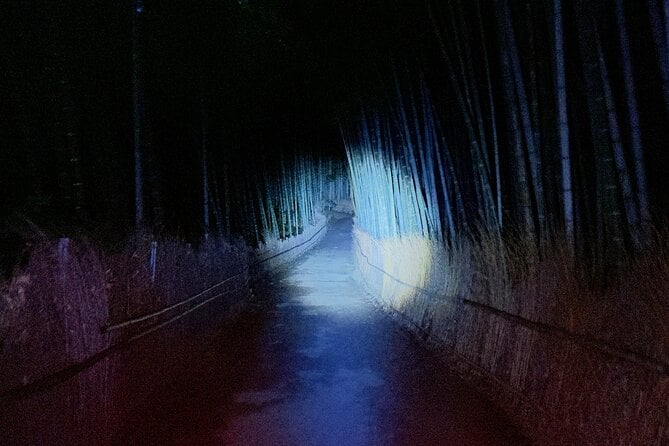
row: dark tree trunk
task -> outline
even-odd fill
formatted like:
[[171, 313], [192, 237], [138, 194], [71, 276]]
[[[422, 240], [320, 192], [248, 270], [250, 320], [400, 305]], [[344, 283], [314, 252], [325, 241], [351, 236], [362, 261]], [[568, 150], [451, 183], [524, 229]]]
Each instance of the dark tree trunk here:
[[208, 163], [207, 152], [208, 138], [207, 115], [204, 100], [201, 100], [201, 158], [202, 180], [202, 199], [203, 221], [204, 237], [208, 238], [210, 233], [209, 186]]
[[142, 57], [141, 32], [143, 5], [143, 0], [134, 0], [132, 36], [132, 53], [133, 71], [132, 75], [133, 91], [133, 118], [134, 152], [134, 170], [135, 192], [134, 196], [135, 202], [135, 227], [137, 231], [143, 230], [144, 222], [143, 162], [143, 128], [144, 124], [143, 113]]
[[666, 0], [664, 3], [665, 12], [663, 16], [658, 0], [647, 0], [652, 35], [655, 42], [659, 65], [667, 116], [669, 118], [669, 35], [669, 29], [667, 29], [667, 24], [665, 20], [668, 13]]
[[[622, 0], [615, 0], [615, 9], [620, 43], [626, 104], [629, 120], [632, 150], [633, 154], [636, 191], [638, 200], [639, 212], [642, 227], [641, 228], [642, 244], [646, 243], [650, 234], [651, 219], [644, 160], [644, 151], [642, 141], [640, 120], [635, 88], [634, 78], [631, 61], [631, 51], [623, 4]], [[667, 13], [665, 1], [665, 18]]]
[[621, 215], [618, 203], [619, 188], [615, 179], [616, 170], [610, 146], [611, 136], [609, 129], [601, 74], [597, 55], [598, 35], [592, 12], [588, 9], [589, 3], [583, 0], [575, 0], [575, 15], [579, 32], [578, 40], [581, 56], [586, 95], [586, 99], [590, 120], [590, 129], [592, 137], [596, 167], [596, 204], [598, 208], [597, 219], [598, 234], [597, 259], [605, 269], [616, 264], [622, 258], [624, 251], [624, 243], [622, 235]]
[[507, 0], [501, 0], [497, 3], [499, 24], [502, 36], [502, 44], [505, 48], [514, 85], [522, 132], [527, 152], [537, 220], [539, 244], [543, 244], [547, 239], [547, 226], [542, 171], [542, 162], [540, 148], [535, 145], [535, 130], [533, 129], [530, 105], [528, 101], [524, 77], [522, 71], [510, 9]]
[[607, 69], [602, 50], [599, 40], [597, 46], [601, 78], [611, 138], [611, 142], [618, 179], [627, 221], [628, 230], [633, 247], [638, 251], [641, 247], [642, 242], [641, 239], [637, 207], [632, 189], [630, 177], [625, 158], [624, 148], [621, 139], [619, 126], [614, 101]]
[[570, 250], [574, 250], [574, 212], [572, 178], [572, 166], [569, 142], [569, 127], [567, 101], [567, 93], [565, 71], [564, 45], [562, 19], [562, 0], [554, 0], [554, 19], [555, 65], [557, 120], [561, 161], [562, 195], [564, 223], [564, 228]]
[[82, 174], [78, 116], [72, 83], [67, 68], [68, 62], [65, 58], [63, 38], [56, 14], [52, 13], [48, 23], [49, 47], [45, 66], [45, 70], [49, 76], [48, 83], [54, 106], [51, 111], [53, 115], [53, 124], [52, 141], [57, 154], [58, 168], [59, 199], [57, 203], [66, 219], [78, 225], [84, 222], [84, 187]]

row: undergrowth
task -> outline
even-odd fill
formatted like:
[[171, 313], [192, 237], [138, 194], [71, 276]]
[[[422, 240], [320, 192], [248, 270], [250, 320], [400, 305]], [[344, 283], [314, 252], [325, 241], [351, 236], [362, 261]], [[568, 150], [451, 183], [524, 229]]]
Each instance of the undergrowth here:
[[[80, 362], [110, 345], [113, 336], [102, 330], [105, 326], [154, 311], [181, 300], [228, 277], [241, 272], [241, 276], [225, 287], [232, 289], [244, 284], [252, 252], [243, 244], [209, 238], [197, 246], [175, 239], [160, 239], [156, 245], [155, 275], [150, 266], [151, 241], [140, 238], [128, 242], [118, 253], [107, 253], [86, 241], [68, 240], [64, 250], [62, 241], [42, 241], [33, 247], [25, 264], [17, 268], [9, 281], [0, 284], [0, 337], [3, 359], [0, 366], [0, 386], [2, 390], [24, 384], [74, 363]], [[131, 329], [119, 332], [120, 337], [132, 333]]]
[[389, 309], [425, 340], [449, 353], [449, 364], [465, 377], [476, 374], [489, 379], [492, 396], [512, 413], [518, 413], [517, 421], [529, 436], [542, 439], [547, 444], [561, 444], [573, 434], [580, 444], [664, 444], [669, 437], [669, 416], [666, 407], [669, 390], [665, 373], [656, 364], [669, 364], [669, 238], [659, 235], [644, 252], [629, 256], [626, 263], [620, 263], [606, 283], [593, 283], [592, 266], [585, 268], [558, 238], [539, 255], [533, 242], [520, 236], [503, 238], [491, 231], [480, 231], [476, 237], [461, 236], [447, 248], [437, 241], [416, 240], [411, 236], [377, 240], [355, 227], [354, 241], [358, 267], [364, 282], [382, 306]]

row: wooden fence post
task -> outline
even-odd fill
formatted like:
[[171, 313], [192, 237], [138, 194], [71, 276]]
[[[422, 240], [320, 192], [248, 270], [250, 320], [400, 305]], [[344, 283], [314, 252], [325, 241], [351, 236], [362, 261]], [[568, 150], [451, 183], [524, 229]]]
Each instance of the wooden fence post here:
[[67, 265], [69, 253], [69, 246], [70, 238], [60, 238], [58, 245], [58, 259], [59, 277], [62, 285], [64, 285], [67, 278]]
[[155, 281], [156, 274], [157, 252], [157, 241], [152, 241], [150, 246], [149, 267], [150, 267], [151, 281], [153, 284]]

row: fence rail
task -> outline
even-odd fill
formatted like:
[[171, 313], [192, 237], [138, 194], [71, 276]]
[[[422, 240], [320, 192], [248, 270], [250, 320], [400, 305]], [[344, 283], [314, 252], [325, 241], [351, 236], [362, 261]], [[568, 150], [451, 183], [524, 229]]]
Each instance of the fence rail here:
[[[453, 296], [452, 299], [457, 299], [467, 305], [489, 313], [502, 318], [509, 322], [546, 334], [595, 350], [607, 356], [633, 363], [648, 370], [658, 373], [665, 376], [669, 376], [669, 364], [657, 359], [628, 349], [622, 348], [606, 341], [573, 332], [561, 327], [532, 320], [499, 309], [489, 305], [459, 296]], [[446, 296], [438, 296], [425, 289], [409, 284], [394, 276], [377, 265], [373, 264], [363, 250], [360, 244], [356, 238], [356, 244], [360, 253], [369, 265], [403, 286], [412, 288], [434, 299], [443, 300], [449, 298]]]
[[191, 302], [213, 290], [249, 271], [249, 266], [245, 266], [244, 270], [225, 279], [194, 295], [158, 310], [117, 323], [108, 325], [102, 327], [101, 330], [104, 333], [112, 331], [132, 325], [158, 316]]
[[233, 275], [226, 278], [202, 291], [175, 303], [161, 309], [117, 323], [108, 325], [101, 328], [102, 332], [107, 332], [115, 330], [154, 318], [181, 306], [185, 305], [230, 281], [250, 271], [254, 267], [292, 251], [312, 241], [327, 225], [327, 223], [321, 226], [310, 238], [290, 248], [265, 258], [260, 259], [245, 266], [243, 270]]
[[[112, 354], [125, 348], [132, 343], [182, 318], [222, 296], [236, 292], [247, 286], [251, 278], [247, 277], [244, 284], [233, 289], [223, 291], [216, 294], [160, 323], [151, 326], [130, 337], [123, 339], [91, 356], [82, 361], [78, 362], [24, 385], [10, 389], [0, 394], [0, 405], [23, 399], [49, 389], [70, 379], [93, 366]], [[248, 264], [243, 270], [199, 292], [180, 301], [150, 313], [113, 324], [106, 325], [100, 328], [101, 332], [105, 333], [136, 324], [156, 317], [194, 301], [212, 291], [217, 289], [224, 284], [246, 273], [250, 272], [252, 268], [292, 251], [313, 241], [327, 226], [326, 221], [309, 239], [278, 253]]]

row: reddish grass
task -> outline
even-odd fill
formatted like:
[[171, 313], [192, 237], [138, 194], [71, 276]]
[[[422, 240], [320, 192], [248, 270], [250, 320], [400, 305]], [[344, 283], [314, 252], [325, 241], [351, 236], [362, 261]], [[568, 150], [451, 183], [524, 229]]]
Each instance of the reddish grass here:
[[[493, 233], [483, 231], [475, 238], [464, 238], [431, 263], [440, 267], [440, 273], [430, 275], [432, 283], [421, 284], [430, 294], [417, 291], [399, 306], [380, 301], [385, 308], [397, 313], [400, 320], [436, 348], [448, 352], [445, 366], [454, 368], [467, 378], [475, 377], [494, 399], [514, 413], [520, 426], [542, 444], [619, 444], [660, 445], [669, 443], [669, 381], [666, 375], [640, 363], [616, 356], [555, 334], [561, 330], [605, 343], [619, 350], [629, 350], [658, 362], [669, 363], [669, 237], [658, 237], [646, 251], [631, 257], [605, 287], [593, 285], [586, 269], [579, 266], [563, 243], [556, 242], [540, 257], [531, 242], [521, 237], [502, 239]], [[368, 235], [356, 230], [354, 234], [368, 259], [393, 259], [398, 269], [412, 258], [401, 254], [401, 244], [388, 239], [370, 244]], [[382, 296], [387, 276], [365, 264], [363, 257], [357, 256], [361, 275], [373, 296]], [[558, 328], [555, 332], [538, 331], [481, 308], [466, 304], [463, 299], [479, 302], [512, 315]], [[435, 295], [432, 291], [445, 289], [448, 293]], [[377, 265], [392, 272], [393, 266]]]
[[104, 262], [93, 247], [84, 242], [70, 242], [67, 257], [59, 261], [58, 240], [39, 243], [33, 248], [26, 266], [16, 271], [11, 280], [0, 286], [0, 336], [2, 340], [3, 356], [9, 360], [2, 361], [0, 376], [4, 389], [20, 383], [26, 383], [68, 364], [80, 361], [108, 346], [110, 337], [100, 332], [99, 327], [106, 323], [109, 293]]
[[[146, 240], [132, 241], [120, 253], [106, 254], [89, 243], [81, 241], [69, 241], [67, 258], [60, 260], [58, 241], [44, 241], [34, 247], [25, 266], [16, 270], [9, 282], [0, 284], [0, 336], [3, 360], [0, 366], [0, 391], [31, 382], [74, 363], [80, 362], [110, 345], [112, 337], [100, 329], [106, 325], [156, 310], [194, 294], [227, 277], [242, 271], [242, 276], [228, 286], [232, 288], [244, 283], [251, 253], [243, 244], [210, 239], [195, 247], [177, 240], [166, 239], [158, 242], [155, 282], [151, 280], [149, 265], [150, 242]], [[121, 332], [120, 337], [137, 331], [132, 328]], [[140, 324], [140, 328], [153, 324], [155, 320]]]
[[[109, 282], [111, 296], [110, 307], [111, 322], [117, 322], [151, 312], [176, 302], [207, 288], [230, 276], [242, 272], [241, 282], [246, 278], [246, 268], [250, 261], [252, 253], [242, 242], [232, 244], [226, 241], [210, 238], [196, 247], [181, 241], [170, 239], [158, 241], [155, 278], [152, 282], [149, 260], [151, 244], [149, 240], [140, 240], [129, 243], [123, 252], [108, 257], [108, 270], [113, 272], [110, 277]], [[240, 281], [235, 281], [231, 287], [238, 285]]]

